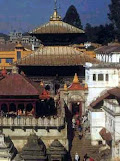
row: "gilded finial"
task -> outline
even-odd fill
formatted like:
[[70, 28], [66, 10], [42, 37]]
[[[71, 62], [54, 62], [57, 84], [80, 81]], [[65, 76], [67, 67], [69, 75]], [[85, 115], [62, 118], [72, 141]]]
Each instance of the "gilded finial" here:
[[55, 4], [54, 10], [57, 10], [57, 0], [54, 0], [54, 6]]
[[40, 83], [40, 86], [44, 86], [44, 84], [42, 80]]
[[85, 84], [85, 88], [87, 89], [88, 88], [88, 84], [86, 82]]
[[50, 21], [62, 21], [62, 20], [61, 16], [58, 15], [57, 8], [57, 0], [54, 0], [54, 12], [52, 16], [50, 17]]
[[64, 86], [64, 90], [67, 91], [68, 87], [67, 89], [67, 84], [65, 82]]
[[79, 79], [78, 78], [77, 73], [75, 73], [73, 81], [73, 83], [79, 83]]

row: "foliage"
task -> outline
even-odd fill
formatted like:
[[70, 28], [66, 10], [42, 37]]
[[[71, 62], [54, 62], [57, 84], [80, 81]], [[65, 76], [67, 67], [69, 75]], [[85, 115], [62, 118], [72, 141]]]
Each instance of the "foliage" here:
[[5, 34], [1, 33], [0, 32], [0, 37], [6, 38], [5, 39], [6, 41], [9, 40], [9, 36]]
[[120, 40], [120, 0], [111, 0], [111, 4], [109, 5], [109, 9], [110, 11], [108, 15], [108, 17], [114, 26], [115, 28], [116, 33], [116, 37]]
[[104, 45], [114, 40], [115, 39], [114, 34], [115, 36], [114, 26], [111, 24], [102, 25], [93, 27], [89, 24], [87, 22], [85, 29], [85, 30], [87, 37], [88, 41], [90, 42], [102, 44]]
[[74, 7], [76, 6], [71, 5], [68, 9], [64, 18], [63, 17], [63, 21], [69, 24], [81, 29], [82, 27], [80, 17], [78, 13], [76, 8]]

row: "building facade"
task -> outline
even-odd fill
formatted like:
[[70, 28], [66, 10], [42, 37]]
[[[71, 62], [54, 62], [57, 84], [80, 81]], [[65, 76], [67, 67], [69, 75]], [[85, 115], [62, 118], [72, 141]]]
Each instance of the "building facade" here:
[[12, 64], [18, 60], [32, 53], [32, 49], [28, 49], [21, 44], [22, 43], [13, 44], [9, 43], [9, 44], [0, 45], [0, 69], [6, 68], [7, 69], [12, 69]]
[[94, 101], [91, 105], [90, 114], [90, 122], [91, 138], [92, 144], [95, 145], [101, 143], [110, 147], [111, 151], [112, 159], [119, 159], [120, 157], [120, 146], [119, 142], [120, 138], [120, 132], [119, 134], [120, 128], [119, 130], [120, 114], [120, 107], [119, 103], [120, 93], [120, 88], [114, 88], [110, 90], [109, 90], [100, 97]]
[[104, 63], [103, 65], [103, 63], [96, 65], [98, 64], [94, 65], [90, 64], [91, 63], [86, 63], [85, 77], [85, 81], [88, 85], [88, 92], [87, 105], [88, 107], [93, 100], [94, 100], [103, 93], [107, 90], [112, 88], [117, 87], [119, 86], [120, 74], [120, 68], [119, 64], [111, 63]]

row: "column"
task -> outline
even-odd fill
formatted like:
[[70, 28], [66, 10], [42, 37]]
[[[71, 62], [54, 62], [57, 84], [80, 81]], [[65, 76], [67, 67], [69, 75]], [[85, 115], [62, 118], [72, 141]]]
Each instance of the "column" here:
[[35, 102], [33, 103], [32, 103], [34, 111], [33, 115], [35, 118], [36, 114], [36, 102]]
[[79, 107], [79, 115], [81, 119], [82, 116], [82, 102], [80, 102]]

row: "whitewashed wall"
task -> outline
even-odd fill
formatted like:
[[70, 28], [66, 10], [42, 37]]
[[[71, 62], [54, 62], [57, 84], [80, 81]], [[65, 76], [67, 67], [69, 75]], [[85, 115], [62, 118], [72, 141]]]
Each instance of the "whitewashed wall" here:
[[[105, 91], [118, 86], [119, 84], [119, 71], [118, 69], [110, 68], [86, 68], [85, 75], [85, 80], [88, 85], [88, 95], [86, 104], [88, 107], [93, 100], [94, 100], [104, 92], [105, 92]], [[98, 81], [98, 74], [103, 74], [104, 76], [104, 80], [102, 81]], [[93, 74], [96, 74], [96, 81], [93, 80]], [[108, 81], [106, 81], [106, 74], [110, 75], [107, 77], [109, 77]]]
[[91, 143], [95, 145], [96, 144], [97, 144], [99, 140], [103, 140], [102, 139], [99, 133], [102, 128], [105, 127], [105, 115], [104, 111], [94, 112], [90, 111], [90, 124], [91, 138]]

